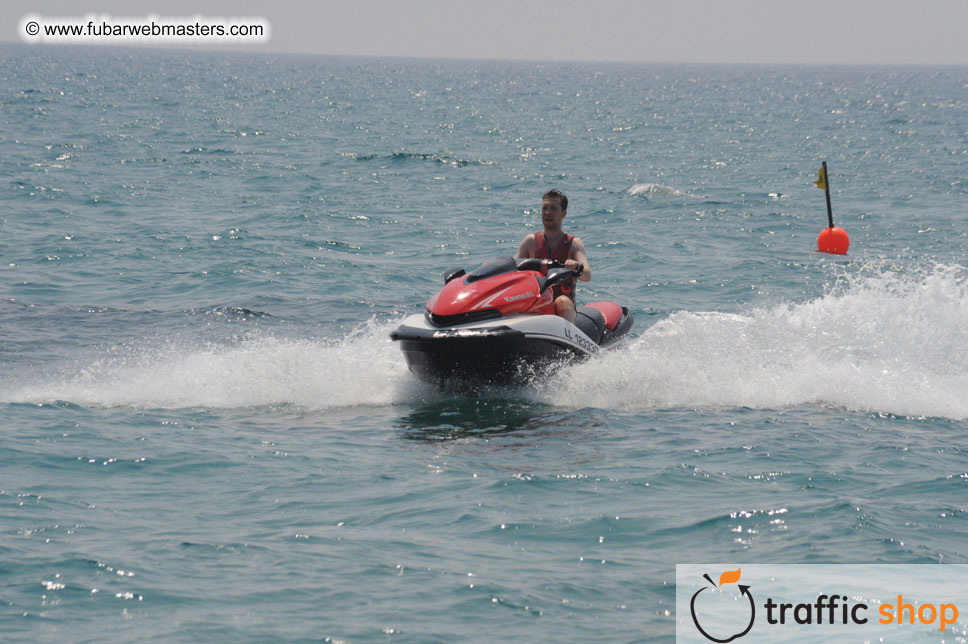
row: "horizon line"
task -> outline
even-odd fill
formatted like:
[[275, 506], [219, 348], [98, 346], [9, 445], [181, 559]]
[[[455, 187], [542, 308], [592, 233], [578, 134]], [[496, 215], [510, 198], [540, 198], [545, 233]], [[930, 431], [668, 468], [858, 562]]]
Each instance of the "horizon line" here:
[[468, 55], [365, 54], [357, 53], [307, 52], [263, 49], [259, 47], [226, 45], [213, 47], [171, 46], [118, 44], [70, 43], [30, 43], [19, 40], [0, 40], [0, 45], [19, 45], [25, 47], [100, 49], [111, 50], [120, 50], [244, 54], [260, 54], [268, 56], [291, 56], [333, 58], [455, 62], [520, 63], [612, 64], [621, 65], [693, 65], [716, 66], [780, 66], [813, 67], [968, 67], [968, 62], [896, 62], [851, 62], [751, 61], [671, 60], [524, 58], [498, 57], [484, 57]]

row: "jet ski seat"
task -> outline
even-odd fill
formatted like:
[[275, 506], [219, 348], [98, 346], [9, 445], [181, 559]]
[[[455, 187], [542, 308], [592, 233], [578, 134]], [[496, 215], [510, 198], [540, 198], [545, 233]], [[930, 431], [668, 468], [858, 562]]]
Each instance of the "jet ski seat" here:
[[575, 325], [596, 344], [600, 344], [605, 331], [605, 318], [601, 311], [595, 308], [588, 306], [582, 306], [576, 313]]

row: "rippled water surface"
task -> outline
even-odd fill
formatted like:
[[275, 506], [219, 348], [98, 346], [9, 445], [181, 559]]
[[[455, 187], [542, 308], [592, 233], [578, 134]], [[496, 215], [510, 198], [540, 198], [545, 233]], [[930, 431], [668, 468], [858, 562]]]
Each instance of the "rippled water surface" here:
[[[415, 61], [3, 46], [0, 50], [0, 624], [4, 641], [327, 641], [335, 642], [670, 641], [675, 630], [675, 562], [731, 561], [742, 563], [968, 563], [968, 281], [966, 195], [968, 76], [964, 67], [743, 67]], [[595, 274], [578, 298], [620, 301], [636, 314], [635, 339], [622, 349], [561, 371], [554, 379], [468, 396], [431, 390], [410, 375], [388, 333], [439, 288], [442, 270], [513, 253], [522, 237], [540, 226], [540, 194], [553, 186], [570, 195], [566, 228], [584, 239]], [[827, 223], [823, 193], [811, 185], [823, 160], [828, 161], [835, 219], [852, 237], [847, 257], [816, 254], [815, 238]]]

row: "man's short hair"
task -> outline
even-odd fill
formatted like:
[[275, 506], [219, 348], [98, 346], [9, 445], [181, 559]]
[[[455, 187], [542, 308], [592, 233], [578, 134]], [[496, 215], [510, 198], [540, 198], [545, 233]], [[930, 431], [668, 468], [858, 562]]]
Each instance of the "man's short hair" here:
[[562, 210], [566, 212], [568, 203], [568, 198], [561, 192], [553, 188], [543, 195], [542, 199], [556, 198], [559, 200], [559, 204]]

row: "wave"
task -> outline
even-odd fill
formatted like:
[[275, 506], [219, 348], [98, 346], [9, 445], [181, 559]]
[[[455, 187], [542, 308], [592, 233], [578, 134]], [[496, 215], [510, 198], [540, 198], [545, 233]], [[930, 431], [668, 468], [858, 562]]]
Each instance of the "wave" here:
[[100, 356], [60, 374], [44, 376], [34, 384], [26, 384], [0, 394], [1, 402], [38, 404], [64, 402], [91, 408], [129, 407], [143, 409], [214, 408], [241, 408], [289, 405], [318, 409], [364, 405], [385, 405], [411, 399], [419, 387], [411, 383], [399, 352], [389, 339], [390, 326], [371, 323], [342, 341], [301, 340], [272, 337], [250, 337], [225, 345], [194, 346], [173, 341], [159, 347], [119, 345]]
[[[783, 303], [739, 313], [678, 311], [651, 326], [623, 348], [561, 370], [553, 382], [540, 382], [517, 391], [515, 397], [559, 407], [632, 410], [735, 408], [775, 409], [803, 405], [906, 416], [968, 419], [968, 281], [968, 268], [941, 265], [916, 271], [866, 270], [863, 275], [843, 276], [823, 296], [801, 303]], [[398, 348], [388, 337], [398, 321], [369, 322], [343, 339], [317, 340], [254, 336], [205, 347], [172, 341], [157, 347], [118, 346], [57, 375], [22, 377], [12, 390], [0, 391], [0, 402], [36, 404], [61, 401], [88, 407], [172, 408], [235, 408], [292, 405], [314, 409], [421, 402], [454, 395], [433, 393], [408, 372]], [[247, 315], [245, 311], [229, 310], [230, 315]]]
[[547, 403], [623, 409], [700, 408], [780, 408], [799, 405], [814, 405], [904, 416], [968, 419], [968, 302], [968, 270], [959, 266], [937, 266], [912, 274], [880, 269], [864, 276], [843, 277], [827, 294], [808, 302], [759, 308], [744, 314], [680, 311], [653, 325], [623, 350], [568, 369], [561, 374], [564, 381], [541, 396]]
[[695, 196], [687, 192], [665, 185], [653, 183], [639, 183], [628, 188], [628, 195], [635, 197], [648, 197], [652, 196], [673, 197], [683, 197], [696, 198]]
[[267, 312], [251, 310], [245, 307], [221, 305], [197, 309], [189, 309], [187, 314], [194, 315], [203, 315], [223, 319], [234, 319], [243, 320], [255, 318], [273, 318], [273, 316]]
[[428, 153], [393, 152], [392, 154], [386, 155], [375, 154], [365, 155], [353, 153], [347, 153], [344, 155], [359, 161], [383, 161], [399, 163], [413, 161], [430, 161], [442, 165], [454, 167], [459, 167], [489, 165], [493, 165], [493, 162], [482, 160], [470, 160], [447, 155]]

